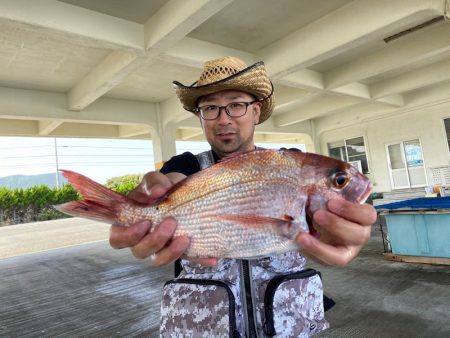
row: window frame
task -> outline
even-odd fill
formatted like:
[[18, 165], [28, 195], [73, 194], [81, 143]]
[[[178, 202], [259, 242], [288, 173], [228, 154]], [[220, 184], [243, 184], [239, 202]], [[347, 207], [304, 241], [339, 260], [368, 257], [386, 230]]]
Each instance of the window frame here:
[[445, 120], [449, 120], [450, 123], [450, 116], [447, 117], [443, 117], [442, 120], [442, 124], [443, 132], [445, 140], [445, 141], [447, 145], [448, 156], [450, 157], [450, 134], [447, 135], [447, 131], [445, 123]]
[[366, 159], [367, 165], [367, 172], [365, 173], [363, 172], [364, 175], [370, 174], [371, 172], [369, 164], [368, 151], [368, 149], [366, 139], [364, 135], [358, 135], [360, 136], [356, 136], [342, 139], [337, 141], [329, 142], [327, 144], [328, 154], [331, 158], [331, 154], [330, 150], [338, 147], [330, 148], [330, 144], [334, 143], [343, 142], [345, 149], [345, 157], [347, 157], [343, 160], [348, 163], [349, 161], [348, 148], [347, 141], [355, 139], [362, 138], [364, 146], [365, 151], [364, 154]]

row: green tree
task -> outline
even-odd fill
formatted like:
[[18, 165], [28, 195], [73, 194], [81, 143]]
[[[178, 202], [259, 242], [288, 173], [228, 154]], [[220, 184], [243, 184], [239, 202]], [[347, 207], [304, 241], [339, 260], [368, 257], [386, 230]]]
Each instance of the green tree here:
[[115, 177], [113, 177], [107, 180], [105, 186], [110, 189], [125, 195], [127, 194], [132, 190], [139, 184], [143, 177], [143, 175], [141, 174], [132, 174], [128, 175], [121, 176]]

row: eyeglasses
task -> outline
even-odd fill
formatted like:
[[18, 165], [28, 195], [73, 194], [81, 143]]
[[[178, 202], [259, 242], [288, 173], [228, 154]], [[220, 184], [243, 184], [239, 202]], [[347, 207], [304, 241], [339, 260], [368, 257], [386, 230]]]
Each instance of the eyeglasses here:
[[196, 110], [200, 115], [203, 120], [213, 120], [218, 118], [220, 114], [221, 109], [224, 109], [226, 113], [229, 117], [240, 117], [246, 114], [248, 106], [260, 101], [256, 100], [249, 102], [232, 102], [224, 106], [208, 105], [196, 108]]

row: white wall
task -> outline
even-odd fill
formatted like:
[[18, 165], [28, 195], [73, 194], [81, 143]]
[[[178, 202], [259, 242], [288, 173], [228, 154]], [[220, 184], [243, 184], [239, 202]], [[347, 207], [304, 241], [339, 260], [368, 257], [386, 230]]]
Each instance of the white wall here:
[[[327, 130], [319, 134], [320, 153], [327, 155], [327, 143], [364, 135], [366, 145], [370, 174], [368, 175], [374, 184], [374, 191], [381, 192], [391, 190], [385, 144], [394, 142], [419, 138], [422, 146], [425, 167], [428, 168], [443, 165], [449, 165], [449, 153], [445, 131], [442, 119], [450, 117], [450, 103], [444, 103], [413, 111], [351, 125], [347, 120], [347, 126], [340, 125], [338, 129], [331, 129], [329, 124], [327, 129], [324, 122], [332, 123], [332, 118], [322, 122], [321, 128]], [[429, 170], [427, 168], [428, 184], [432, 183]], [[343, 116], [341, 114], [340, 122]]]

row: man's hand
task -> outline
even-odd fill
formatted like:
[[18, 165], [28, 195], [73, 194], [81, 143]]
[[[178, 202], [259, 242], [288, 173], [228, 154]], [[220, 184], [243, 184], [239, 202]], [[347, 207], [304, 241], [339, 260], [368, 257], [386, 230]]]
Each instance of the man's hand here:
[[[112, 225], [110, 232], [110, 245], [117, 249], [130, 247], [134, 256], [138, 258], [146, 258], [151, 256], [153, 264], [157, 266], [163, 265], [171, 262], [180, 257], [189, 245], [189, 239], [185, 236], [181, 236], [176, 238], [172, 238], [176, 228], [176, 224], [175, 220], [171, 218], [167, 218], [157, 225], [152, 230], [152, 223], [148, 220], [143, 220], [127, 227], [123, 227]], [[160, 198], [163, 197], [173, 184], [167, 176], [157, 172], [152, 172], [145, 175], [142, 182], [127, 196], [142, 204], [151, 205]]]
[[318, 238], [306, 233], [299, 234], [296, 240], [305, 255], [322, 264], [336, 266], [344, 266], [357, 256], [364, 245], [368, 242], [371, 232], [371, 226], [376, 220], [376, 211], [370, 204], [357, 204], [342, 200], [333, 199], [328, 202], [328, 210], [318, 210], [313, 215], [313, 220], [314, 226], [319, 234]]
[[[189, 246], [189, 238], [186, 236], [173, 237], [177, 226], [176, 221], [172, 218], [166, 218], [152, 229], [152, 223], [148, 220], [143, 220], [127, 227], [112, 225], [110, 232], [110, 245], [117, 249], [129, 247], [135, 257], [143, 259], [151, 256], [153, 265], [160, 266], [170, 263], [181, 257]], [[172, 180], [177, 181], [181, 180], [185, 176], [180, 174], [171, 176], [171, 179], [167, 176], [158, 172], [150, 172], [145, 175], [142, 181], [134, 190], [129, 193], [128, 197], [144, 205], [151, 205], [166, 194], [173, 184]], [[213, 265], [218, 261], [214, 259], [207, 259], [194, 261], [200, 264]]]

